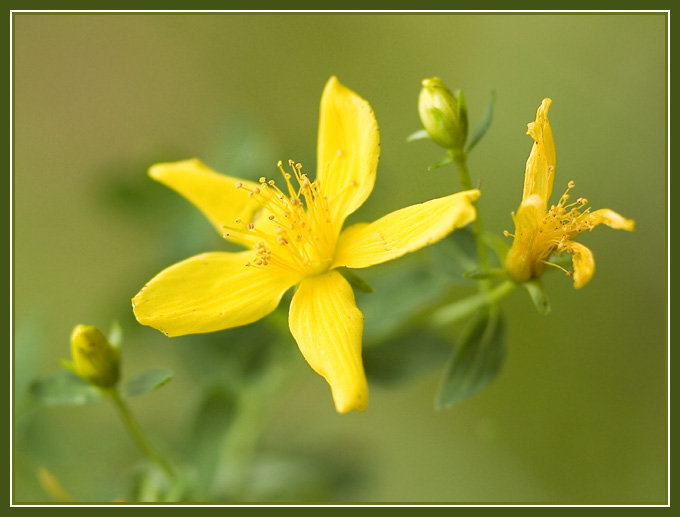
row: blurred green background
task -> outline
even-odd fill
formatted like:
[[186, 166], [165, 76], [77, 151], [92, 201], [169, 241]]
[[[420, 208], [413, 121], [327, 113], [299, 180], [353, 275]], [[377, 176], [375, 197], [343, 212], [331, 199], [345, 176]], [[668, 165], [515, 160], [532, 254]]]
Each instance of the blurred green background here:
[[[129, 300], [147, 280], [169, 264], [199, 252], [222, 249], [221, 241], [188, 203], [145, 176], [153, 162], [199, 157], [219, 171], [239, 176], [274, 176], [276, 160], [293, 158], [314, 171], [319, 95], [331, 74], [372, 103], [381, 130], [382, 152], [375, 192], [351, 221], [371, 220], [391, 210], [459, 190], [455, 168], [426, 169], [443, 155], [431, 141], [406, 143], [405, 138], [420, 127], [416, 106], [421, 79], [435, 75], [466, 93], [472, 125], [481, 117], [492, 89], [498, 94], [492, 127], [469, 159], [473, 182], [482, 181], [481, 211], [489, 231], [513, 230], [510, 214], [519, 205], [525, 164], [532, 142], [524, 133], [543, 97], [552, 97], [551, 119], [557, 146], [556, 196], [574, 179], [574, 195], [587, 197], [594, 208], [611, 208], [637, 221], [634, 234], [600, 228], [579, 238], [594, 251], [598, 269], [591, 284], [577, 292], [561, 273], [545, 277], [553, 313], [538, 315], [525, 292], [518, 290], [502, 303], [508, 322], [508, 356], [502, 373], [488, 389], [448, 411], [434, 412], [432, 401], [441, 367], [397, 385], [371, 382], [371, 402], [365, 414], [336, 415], [326, 383], [296, 354], [289, 360], [297, 371], [295, 380], [273, 398], [259, 447], [285, 451], [287, 457], [312, 457], [334, 468], [335, 490], [309, 493], [308, 500], [387, 502], [621, 504], [666, 502], [667, 490], [667, 22], [665, 14], [52, 14], [13, 15], [13, 148], [14, 502], [51, 501], [36, 481], [36, 470], [43, 465], [80, 501], [108, 501], [125, 494], [139, 455], [108, 404], [63, 408], [25, 407], [24, 396], [30, 381], [59, 369], [59, 360], [68, 356], [69, 331], [79, 322], [106, 328], [117, 319], [125, 330], [124, 367], [129, 373], [156, 366], [174, 369], [177, 377], [163, 389], [131, 401], [144, 429], [167, 451], [184, 444], [206, 380], [229, 370], [227, 354], [192, 337], [170, 339], [134, 322]], [[233, 333], [226, 331], [206, 338], [229, 349]], [[366, 279], [377, 278], [388, 265], [366, 271]]]

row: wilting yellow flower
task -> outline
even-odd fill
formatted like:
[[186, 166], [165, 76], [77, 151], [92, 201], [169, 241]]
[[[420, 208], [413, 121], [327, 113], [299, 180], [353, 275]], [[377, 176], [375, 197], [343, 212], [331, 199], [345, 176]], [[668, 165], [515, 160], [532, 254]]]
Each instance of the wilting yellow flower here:
[[545, 98], [537, 111], [536, 120], [528, 124], [528, 134], [533, 138], [534, 142], [526, 167], [523, 195], [519, 209], [513, 216], [515, 227], [514, 241], [505, 261], [507, 273], [518, 282], [524, 282], [538, 277], [542, 274], [552, 252], [566, 252], [572, 254], [574, 288], [582, 288], [594, 274], [595, 265], [592, 253], [587, 247], [572, 240], [579, 234], [600, 224], [604, 224], [616, 229], [634, 230], [634, 222], [608, 209], [602, 209], [591, 212], [586, 198], [579, 198], [569, 204], [569, 192], [574, 186], [574, 182], [569, 182], [567, 190], [561, 197], [557, 205], [552, 205], [548, 210], [548, 203], [552, 192], [556, 161], [554, 141], [548, 115], [551, 99]]
[[356, 224], [341, 231], [345, 218], [362, 204], [373, 189], [379, 154], [378, 124], [368, 103], [331, 77], [322, 96], [318, 148], [317, 179], [311, 182], [298, 163], [290, 162], [290, 174], [279, 165], [285, 185], [282, 190], [271, 180], [262, 179], [257, 183], [217, 174], [196, 159], [152, 166], [149, 175], [183, 195], [205, 214], [225, 239], [248, 247], [244, 252], [213, 252], [201, 254], [169, 267], [152, 279], [132, 300], [137, 320], [171, 336], [216, 331], [257, 321], [273, 311], [286, 291], [299, 283], [290, 307], [289, 327], [309, 365], [329, 382], [337, 411], [363, 410], [367, 406], [368, 392], [361, 356], [363, 316], [357, 307], [351, 286], [335, 267], [361, 268], [391, 260], [441, 239], [455, 229], [471, 222], [475, 216], [473, 204], [480, 191], [470, 190], [398, 210], [370, 224]]

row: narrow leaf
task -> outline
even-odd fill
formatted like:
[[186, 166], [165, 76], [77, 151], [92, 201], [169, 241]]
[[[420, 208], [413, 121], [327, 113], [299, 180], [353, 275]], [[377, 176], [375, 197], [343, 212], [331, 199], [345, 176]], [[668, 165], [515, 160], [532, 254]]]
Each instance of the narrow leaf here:
[[372, 277], [371, 283], [375, 288], [375, 293], [369, 296], [358, 293], [357, 298], [357, 303], [365, 318], [364, 327], [364, 342], [380, 342], [397, 334], [405, 324], [409, 324], [424, 311], [436, 304], [440, 303], [441, 297], [448, 293], [449, 287], [448, 282], [442, 282], [442, 277], [434, 274], [432, 267], [427, 267], [420, 261], [411, 261], [405, 260], [396, 262], [394, 267], [384, 269], [383, 273]]
[[492, 250], [499, 259], [500, 264], [504, 263], [507, 254], [510, 248], [510, 244], [506, 238], [492, 232], [484, 232], [482, 235], [482, 239], [486, 246]]
[[343, 267], [344, 268], [337, 268], [337, 270], [349, 283], [356, 291], [363, 293], [369, 294], [374, 292], [374, 289], [365, 281], [355, 273], [351, 270]]
[[492, 120], [495, 101], [496, 92], [492, 90], [486, 110], [482, 118], [476, 128], [474, 134], [467, 147], [466, 152], [470, 152], [483, 137], [489, 128]]
[[116, 348], [120, 348], [121, 344], [122, 344], [123, 334], [122, 328], [118, 321], [114, 321], [112, 324], [107, 337], [109, 342], [112, 346]]
[[550, 313], [551, 307], [546, 293], [542, 284], [539, 280], [528, 281], [522, 284], [528, 292], [538, 312], [543, 315]]
[[[238, 409], [238, 402], [236, 394], [225, 386], [209, 388], [200, 404], [192, 426], [192, 431], [187, 445], [189, 453], [194, 460], [198, 478], [198, 486], [205, 490], [215, 482], [215, 474], [218, 469], [221, 455], [217, 453], [223, 445], [224, 440], [230, 431], [233, 423], [236, 418]], [[210, 497], [210, 493], [206, 491], [203, 497]]]
[[366, 346], [363, 351], [363, 360], [367, 375], [370, 381], [381, 381], [387, 383], [396, 383], [410, 379], [421, 373], [434, 370], [445, 361], [450, 351], [450, 344], [443, 336], [417, 328], [403, 335], [399, 335], [374, 346]]
[[505, 332], [504, 323], [498, 311], [494, 311], [490, 314], [486, 311], [480, 311], [474, 319], [470, 321], [463, 331], [445, 368], [435, 400], [435, 407], [440, 410], [450, 408], [455, 404], [478, 393], [488, 386], [500, 372], [505, 356]]
[[34, 381], [29, 388], [29, 393], [33, 400], [39, 403], [47, 405], [80, 405], [100, 399], [103, 395], [102, 391], [88, 383], [70, 371], [66, 370], [62, 370], [48, 377]]
[[442, 167], [454, 162], [454, 161], [453, 157], [449, 154], [443, 158], [438, 162], [428, 167], [428, 170], [431, 170]]
[[433, 265], [433, 271], [444, 276], [449, 280], [457, 284], [465, 284], [469, 285], [473, 283], [466, 278], [466, 273], [479, 269], [479, 264], [477, 256], [477, 248], [475, 238], [472, 232], [465, 227], [454, 232], [439, 242], [426, 248], [426, 252], [430, 259]]
[[135, 396], [147, 393], [156, 389], [162, 386], [171, 380], [174, 375], [172, 371], [165, 369], [153, 369], [142, 373], [123, 383], [121, 387], [121, 393], [126, 396]]
[[429, 138], [429, 135], [425, 129], [420, 129], [407, 137], [407, 142], [409, 142]]
[[464, 94], [462, 90], [458, 90], [456, 98], [457, 98], [457, 111], [458, 125], [460, 129], [461, 134], [464, 135], [463, 144], [468, 132], [468, 113], [466, 101]]

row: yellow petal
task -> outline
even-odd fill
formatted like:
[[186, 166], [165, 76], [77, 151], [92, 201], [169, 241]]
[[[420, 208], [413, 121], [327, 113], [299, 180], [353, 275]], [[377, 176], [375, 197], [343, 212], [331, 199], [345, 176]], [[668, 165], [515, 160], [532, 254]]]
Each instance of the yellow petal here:
[[252, 250], [238, 253], [206, 253], [192, 257], [167, 268], [152, 279], [132, 300], [135, 315], [139, 323], [153, 327], [170, 336], [210, 332], [243, 325], [259, 320], [275, 309], [285, 291], [298, 282], [300, 277], [279, 275], [274, 269], [246, 267], [245, 263], [253, 257]]
[[321, 275], [307, 278], [303, 280], [293, 298], [290, 309], [289, 325], [301, 351], [307, 361], [314, 370], [326, 379], [330, 386], [337, 411], [343, 414], [352, 410], [364, 411], [368, 402], [368, 389], [361, 356], [361, 346], [363, 327], [363, 316], [356, 305], [353, 292], [347, 281], [337, 271], [330, 271]]
[[535, 121], [528, 124], [527, 133], [533, 138], [534, 142], [530, 155], [526, 165], [523, 199], [527, 199], [531, 195], [538, 195], [543, 201], [543, 207], [547, 205], [552, 192], [556, 162], [555, 146], [552, 132], [548, 117], [548, 111], [552, 101], [546, 97], [538, 109]]
[[317, 177], [321, 184], [324, 194], [330, 201], [331, 220], [338, 231], [346, 216], [355, 211], [369, 196], [373, 188], [379, 155], [379, 136], [377, 123], [370, 105], [356, 94], [341, 84], [336, 78], [332, 77], [327, 83], [322, 96], [318, 140]]
[[625, 218], [619, 214], [609, 209], [601, 209], [593, 212], [587, 216], [588, 221], [595, 226], [600, 224], [604, 224], [615, 229], [622, 229], [633, 232], [635, 224], [633, 220]]
[[574, 271], [573, 275], [574, 279], [574, 286], [577, 290], [588, 283], [594, 274], [595, 270], [595, 264], [592, 252], [585, 246], [579, 243], [572, 241], [568, 241], [562, 248], [572, 255], [572, 262]]
[[333, 267], [346, 266], [352, 268], [362, 268], [394, 259], [440, 240], [454, 230], [466, 225], [474, 220], [476, 211], [473, 203], [480, 195], [480, 190], [469, 190], [395, 211], [370, 224], [357, 224], [346, 229], [339, 237]]
[[[525, 282], [538, 275], [544, 269], [541, 260], [546, 260], [547, 256], [537, 256], [535, 242], [540, 224], [545, 214], [543, 200], [537, 195], [532, 195], [522, 201], [518, 210], [512, 217], [515, 224], [515, 231], [513, 243], [506, 257], [505, 266], [509, 275], [517, 282]], [[546, 247], [548, 255], [551, 247]]]
[[[151, 177], [173, 189], [197, 207], [210, 221], [220, 234], [225, 234], [224, 226], [234, 226], [236, 217], [240, 217], [244, 224], [250, 223], [257, 211], [261, 209], [261, 205], [247, 196], [248, 192], [244, 189], [235, 189], [235, 183], [240, 182], [249, 190], [256, 188], [257, 184], [214, 172], [199, 160], [194, 159], [170, 163], [163, 163], [152, 166], [149, 171]], [[249, 244], [236, 233], [231, 233], [230, 239], [243, 244]]]

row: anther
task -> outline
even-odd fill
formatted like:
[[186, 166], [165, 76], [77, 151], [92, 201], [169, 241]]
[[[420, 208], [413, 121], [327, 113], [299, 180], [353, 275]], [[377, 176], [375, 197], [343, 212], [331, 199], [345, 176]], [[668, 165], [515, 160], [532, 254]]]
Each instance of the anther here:
[[243, 185], [243, 183], [239, 181], [235, 183], [235, 188], [238, 189], [242, 187]]
[[249, 223], [247, 226], [247, 227], [249, 230], [253, 230], [255, 227], [253, 223]]
[[575, 187], [575, 183], [574, 181], [570, 181], [568, 184], [568, 188], [570, 188], [570, 189]]

